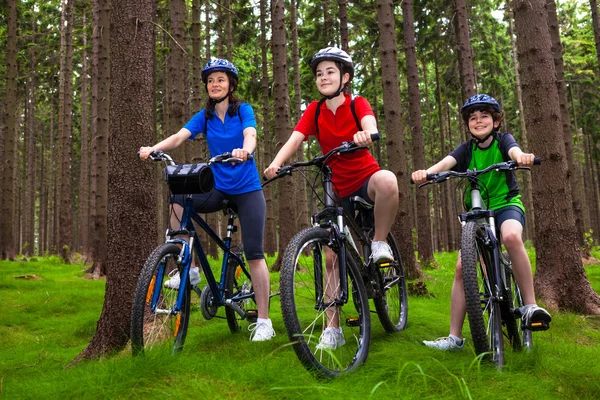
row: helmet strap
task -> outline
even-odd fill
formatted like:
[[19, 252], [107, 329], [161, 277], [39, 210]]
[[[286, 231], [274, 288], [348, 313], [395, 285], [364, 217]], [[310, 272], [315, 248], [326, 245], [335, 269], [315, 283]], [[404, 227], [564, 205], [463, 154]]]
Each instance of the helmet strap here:
[[472, 138], [478, 143], [476, 144], [481, 144], [485, 142], [490, 136], [494, 136], [496, 133], [496, 129], [494, 129], [494, 130], [483, 138], [481, 139], [471, 134]]
[[324, 96], [323, 94], [323, 98], [330, 100], [340, 95], [340, 93], [344, 90], [345, 86], [343, 83], [343, 73], [340, 68], [340, 85], [338, 89], [334, 94], [328, 96]]

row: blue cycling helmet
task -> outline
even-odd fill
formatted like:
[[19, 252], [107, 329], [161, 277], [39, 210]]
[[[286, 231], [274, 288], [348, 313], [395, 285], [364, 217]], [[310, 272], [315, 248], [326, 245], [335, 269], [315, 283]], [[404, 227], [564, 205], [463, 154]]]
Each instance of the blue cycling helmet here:
[[493, 97], [486, 94], [476, 94], [478, 95], [471, 96], [464, 104], [461, 109], [461, 113], [464, 120], [468, 121], [469, 111], [475, 107], [490, 107], [493, 111], [497, 112], [501, 112], [501, 107], [498, 101]]
[[214, 72], [225, 72], [231, 77], [235, 78], [236, 84], [238, 79], [238, 70], [233, 63], [227, 60], [223, 59], [216, 59], [208, 62], [204, 67], [201, 74], [203, 83], [206, 84], [208, 76]]

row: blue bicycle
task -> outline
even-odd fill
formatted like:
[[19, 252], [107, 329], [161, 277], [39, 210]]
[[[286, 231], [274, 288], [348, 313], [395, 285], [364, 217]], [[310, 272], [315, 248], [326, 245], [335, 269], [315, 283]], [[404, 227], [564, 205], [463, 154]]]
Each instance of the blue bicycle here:
[[[232, 235], [238, 229], [234, 223], [237, 216], [235, 207], [224, 200], [222, 211], [228, 216], [227, 231], [225, 238], [221, 239], [208, 224], [194, 209], [191, 194], [207, 192], [212, 188], [212, 173], [208, 167], [212, 163], [243, 162], [227, 153], [214, 157], [206, 164], [176, 164], [169, 155], [161, 151], [155, 151], [149, 156], [152, 160], [166, 162], [165, 177], [172, 194], [185, 194], [186, 198], [180, 226], [177, 230], [169, 229], [166, 234], [166, 241], [155, 249], [148, 258], [139, 276], [131, 317], [131, 342], [134, 356], [156, 346], [168, 346], [175, 352], [181, 351], [184, 345], [190, 320], [192, 289], [200, 296], [200, 308], [205, 320], [220, 316], [216, 314], [220, 307], [225, 307], [225, 316], [231, 333], [240, 331], [239, 321], [245, 319], [255, 323], [257, 314], [250, 274], [241, 251], [231, 247]], [[219, 280], [215, 278], [197, 234], [194, 222], [207, 233], [209, 238], [223, 251], [223, 256]], [[189, 275], [193, 253], [199, 262], [207, 282], [206, 287], [202, 290], [190, 284]], [[180, 273], [180, 286], [172, 290], [164, 285], [174, 273]]]

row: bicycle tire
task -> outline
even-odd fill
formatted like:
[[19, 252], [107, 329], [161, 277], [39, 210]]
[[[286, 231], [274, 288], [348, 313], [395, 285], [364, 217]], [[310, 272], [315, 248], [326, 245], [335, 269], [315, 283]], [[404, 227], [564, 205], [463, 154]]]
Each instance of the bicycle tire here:
[[[524, 306], [524, 303], [519, 286], [514, 280], [514, 276], [511, 269], [506, 269], [506, 277], [507, 287], [511, 289], [510, 296], [511, 311], [510, 316], [513, 318], [507, 324], [508, 335], [511, 340], [514, 350], [520, 350], [524, 348], [527, 350], [531, 350], [533, 343], [531, 330], [527, 329], [523, 329], [521, 318], [514, 316], [513, 310]], [[505, 251], [504, 258], [511, 264], [509, 255]], [[514, 343], [512, 340], [513, 336], [515, 338]]]
[[405, 329], [407, 324], [408, 310], [408, 297], [406, 280], [401, 258], [396, 241], [392, 234], [388, 233], [387, 238], [387, 242], [391, 249], [395, 260], [391, 263], [385, 263], [375, 267], [378, 281], [379, 290], [377, 290], [373, 299], [377, 314], [382, 325], [386, 332], [393, 333], [401, 331]]
[[520, 322], [513, 313], [514, 308], [518, 307], [518, 298], [520, 298], [520, 294], [514, 288], [516, 284], [512, 273], [510, 258], [506, 252], [503, 256], [506, 262], [504, 271], [505, 275], [505, 282], [503, 300], [501, 303], [502, 319], [503, 319], [507, 337], [514, 351], [520, 351], [522, 347], [521, 329]]
[[494, 287], [493, 276], [490, 269], [483, 264], [478, 239], [480, 226], [475, 222], [467, 222], [463, 227], [461, 245], [461, 256], [466, 307], [473, 342], [476, 354], [483, 354], [483, 358], [493, 361], [500, 370], [504, 363], [504, 348], [501, 313], [499, 303], [495, 299], [492, 291]]
[[[253, 291], [251, 282], [245, 274], [244, 274], [238, 261], [229, 257], [225, 281], [225, 298], [227, 299], [252, 293]], [[226, 317], [230, 331], [233, 333], [239, 332], [240, 330], [239, 322], [242, 318], [234, 309], [228, 306], [225, 306]], [[245, 313], [249, 309], [256, 309], [256, 305], [254, 301], [254, 297], [236, 302]]]
[[[280, 275], [280, 299], [283, 318], [286, 329], [296, 354], [306, 368], [320, 378], [332, 378], [356, 369], [367, 360], [370, 340], [370, 314], [367, 294], [359, 270], [349, 252], [346, 252], [348, 283], [348, 302], [340, 306], [330, 306], [323, 309], [323, 303], [327, 303], [326, 268], [325, 264], [326, 250], [330, 244], [330, 234], [328, 230], [316, 226], [301, 231], [295, 235], [284, 252]], [[333, 349], [319, 349], [320, 336], [327, 325], [327, 311], [332, 319], [336, 312], [339, 318], [339, 325], [343, 332], [345, 344]], [[329, 299], [339, 296], [329, 289]], [[321, 295], [317, 294], [321, 286], [325, 287]]]
[[[181, 310], [176, 315], [172, 312], [177, 300], [178, 290], [169, 289], [164, 287], [164, 283], [169, 279], [168, 273], [175, 268], [180, 274], [182, 266], [177, 260], [181, 250], [177, 245], [170, 243], [164, 243], [156, 248], [147, 259], [140, 274], [134, 298], [131, 317], [131, 334], [132, 351], [135, 356], [147, 350], [159, 346], [168, 346], [174, 353], [182, 350], [187, 333], [190, 314], [190, 296], [191, 288], [189, 280], [184, 285], [184, 299]], [[151, 304], [153, 296], [157, 299], [157, 303], [153, 311]]]

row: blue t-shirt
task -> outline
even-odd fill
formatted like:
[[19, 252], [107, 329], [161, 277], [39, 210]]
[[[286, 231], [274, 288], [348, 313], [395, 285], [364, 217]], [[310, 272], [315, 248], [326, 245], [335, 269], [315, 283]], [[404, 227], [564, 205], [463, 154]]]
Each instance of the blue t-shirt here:
[[[184, 127], [192, 133], [190, 139], [193, 140], [198, 133], [203, 133], [207, 140], [209, 151], [211, 157], [243, 147], [244, 137], [243, 132], [245, 128], [252, 127], [256, 128], [256, 123], [252, 107], [246, 103], [240, 103], [237, 113], [233, 117], [226, 113], [224, 122], [215, 115], [207, 121], [206, 128], [207, 132], [203, 132], [205, 128], [205, 108], [195, 115]], [[241, 194], [262, 189], [256, 165], [253, 159], [243, 163], [229, 164], [211, 164], [215, 181], [215, 188], [227, 194]]]

